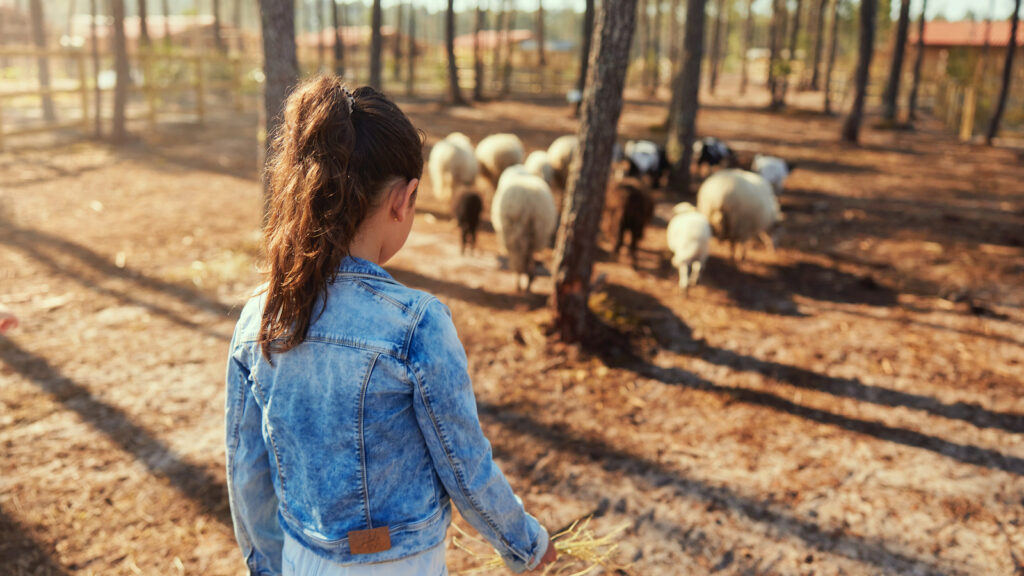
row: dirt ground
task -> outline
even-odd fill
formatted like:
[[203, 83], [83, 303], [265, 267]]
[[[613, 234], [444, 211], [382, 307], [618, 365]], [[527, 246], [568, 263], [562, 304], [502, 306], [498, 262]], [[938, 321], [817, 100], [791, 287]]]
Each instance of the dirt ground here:
[[[860, 149], [837, 144], [838, 120], [799, 110], [778, 116], [724, 98], [701, 110], [698, 133], [719, 136], [746, 153], [773, 152], [799, 164], [782, 199], [787, 231], [774, 255], [754, 246], [738, 265], [716, 244], [703, 283], [684, 298], [665, 259], [664, 221], [677, 198], [662, 198], [635, 272], [625, 257], [605, 256], [595, 271], [605, 277], [591, 304], [610, 336], [600, 350], [580, 351], [551, 342], [544, 334], [551, 277], [539, 277], [532, 296], [515, 295], [511, 275], [497, 266], [495, 237], [487, 228], [475, 255], [460, 257], [454, 227], [424, 187], [423, 211], [405, 250], [387, 267], [401, 281], [437, 294], [451, 309], [470, 360], [482, 421], [500, 464], [532, 513], [553, 530], [589, 514], [598, 535], [626, 524], [619, 538], [620, 574], [1023, 574], [1024, 558], [1024, 158], [1015, 152], [959, 144], [925, 123], [915, 132], [865, 131]], [[238, 574], [244, 568], [231, 532], [223, 468], [223, 376], [227, 344], [241, 302], [257, 281], [261, 192], [256, 176], [256, 116], [217, 116], [205, 127], [167, 125], [122, 151], [84, 142], [0, 152], [0, 299], [18, 311], [24, 324], [0, 342], [0, 574]], [[532, 151], [576, 127], [562, 104], [518, 101], [451, 110], [416, 101], [402, 104], [433, 141], [456, 129], [476, 139], [497, 131], [516, 131]], [[624, 138], [648, 135], [664, 115], [664, 103], [629, 100], [621, 125]], [[449, 549], [453, 573], [480, 563], [459, 550]]]

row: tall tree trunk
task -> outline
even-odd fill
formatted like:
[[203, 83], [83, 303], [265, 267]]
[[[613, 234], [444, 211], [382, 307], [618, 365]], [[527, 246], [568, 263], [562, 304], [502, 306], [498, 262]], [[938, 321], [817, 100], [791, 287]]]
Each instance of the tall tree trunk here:
[[511, 91], [511, 85], [513, 49], [513, 44], [511, 38], [511, 32], [516, 14], [515, 5], [513, 4], [512, 9], [506, 12], [503, 25], [502, 34], [502, 39], [504, 58], [502, 64], [502, 84], [501, 93], [505, 96], [509, 95]]
[[545, 33], [543, 0], [538, 0], [538, 5], [536, 19], [536, 29], [537, 51], [538, 65], [542, 70], [541, 74], [543, 75], [543, 69], [546, 65], [545, 44]]
[[501, 31], [505, 26], [505, 21], [508, 15], [507, 8], [507, 0], [501, 0], [499, 11], [495, 15], [495, 25], [492, 35], [493, 43], [491, 55], [491, 67], [493, 71], [493, 76], [496, 90], [497, 90], [501, 72], [501, 56], [503, 43], [501, 40]]
[[170, 24], [171, 14], [169, 0], [162, 0], [161, 4], [162, 6], [162, 11], [164, 18], [164, 44], [168, 46], [171, 44], [171, 28]]
[[332, 21], [334, 32], [334, 43], [333, 47], [334, 65], [335, 74], [340, 77], [344, 77], [346, 72], [344, 53], [344, 43], [342, 29], [343, 23], [340, 16], [340, 11], [336, 0], [330, 0], [332, 8]]
[[94, 110], [95, 136], [97, 139], [102, 138], [102, 91], [99, 79], [101, 70], [100, 66], [99, 45], [97, 29], [97, 20], [99, 16], [99, 11], [98, 0], [90, 0], [90, 21], [91, 51], [94, 79]]
[[226, 53], [228, 49], [226, 44], [223, 39], [221, 13], [221, 0], [213, 0], [212, 7], [214, 20], [213, 21], [213, 30], [214, 42], [216, 50], [222, 53]]
[[402, 55], [403, 49], [400, 36], [401, 34], [403, 19], [404, 4], [400, 2], [397, 6], [397, 11], [395, 29], [395, 38], [393, 46], [393, 59], [392, 78], [397, 82], [401, 80], [402, 60]]
[[[51, 85], [51, 79], [49, 61], [48, 56], [39, 56], [37, 60], [39, 85], [42, 90], [42, 110], [44, 119], [48, 122], [56, 121], [56, 114], [52, 97], [49, 92]], [[30, 10], [33, 42], [38, 49], [44, 52], [47, 48], [47, 44], [44, 13], [42, 0], [30, 0]]]
[[718, 63], [720, 54], [721, 40], [722, 20], [725, 7], [725, 0], [717, 0], [715, 9], [716, 13], [711, 34], [709, 65], [709, 93], [714, 94], [716, 88], [719, 68]]
[[243, 30], [243, 0], [234, 0], [232, 16], [232, 24], [234, 28], [234, 32], [236, 39], [236, 47], [239, 53], [244, 55], [245, 51], [244, 37]]
[[649, 72], [648, 47], [649, 30], [650, 26], [648, 12], [648, 0], [638, 0], [638, 9], [636, 37], [633, 40], [636, 54], [635, 59], [639, 61], [641, 68], [641, 84], [646, 85]]
[[870, 65], [873, 55], [876, 19], [877, 0], [862, 0], [860, 11], [860, 24], [858, 57], [855, 75], [855, 94], [852, 108], [843, 125], [841, 135], [843, 140], [852, 143], [858, 143], [860, 127], [862, 123], [869, 77]]
[[146, 47], [150, 46], [151, 42], [150, 36], [148, 31], [147, 14], [147, 0], [138, 0], [139, 32], [139, 39], [140, 45]]
[[480, 44], [480, 38], [481, 32], [484, 26], [485, 17], [485, 13], [480, 4], [480, 0], [478, 0], [476, 8], [474, 31], [474, 80], [473, 99], [478, 102], [483, 100], [484, 72], [484, 66]]
[[895, 122], [897, 113], [897, 103], [902, 75], [902, 68], [909, 26], [910, 0], [901, 0], [900, 10], [895, 39], [893, 47], [888, 80], [883, 97], [883, 116], [886, 121]]
[[706, 0], [688, 0], [685, 24], [685, 35], [682, 67], [673, 82], [673, 89], [678, 96], [676, 103], [678, 109], [670, 117], [667, 146], [667, 154], [672, 165], [670, 170], [668, 188], [686, 196], [690, 188], [690, 167], [696, 124], [696, 118], [699, 105], [699, 91], [701, 64], [703, 56]]
[[654, 22], [651, 36], [651, 43], [652, 73], [649, 78], [650, 82], [648, 89], [650, 97], [655, 97], [660, 83], [660, 65], [661, 55], [662, 25], [662, 0], [653, 0], [654, 4]]
[[985, 22], [982, 47], [976, 67], [974, 83], [978, 90], [982, 88], [986, 74], [991, 42], [991, 26], [994, 9], [995, 0], [990, 0], [988, 13]]
[[741, 71], [741, 79], [739, 91], [741, 95], [745, 94], [749, 79], [749, 61], [748, 54], [751, 48], [754, 30], [754, 20], [752, 7], [755, 0], [748, 0], [743, 36], [743, 49]]
[[113, 19], [113, 46], [115, 58], [115, 65], [116, 79], [113, 102], [112, 140], [116, 143], [122, 143], [127, 139], [126, 122], [126, 107], [130, 80], [129, 75], [130, 71], [127, 50], [127, 44], [124, 27], [125, 15], [125, 5], [124, 0], [110, 0]]
[[446, 14], [445, 33], [445, 39], [447, 58], [449, 93], [449, 99], [453, 105], [465, 105], [458, 83], [458, 73], [456, 62], [454, 46], [455, 30], [455, 21], [454, 0], [448, 0], [448, 5]]
[[918, 92], [924, 53], [924, 33], [926, 17], [927, 0], [923, 0], [922, 5], [919, 23], [912, 86], [909, 97], [908, 108], [908, 118], [912, 121], [916, 119]]
[[616, 136], [636, 11], [636, 0], [603, 0], [597, 20], [597, 40], [590, 54], [592, 64], [588, 73], [588, 90], [583, 107], [579, 135], [580, 147], [570, 166], [563, 211], [555, 255], [554, 290], [552, 297], [556, 328], [564, 342], [580, 342], [585, 337], [590, 316], [588, 306], [591, 276], [597, 249], [596, 243]]
[[820, 67], [823, 48], [823, 42], [825, 34], [824, 28], [825, 22], [825, 14], [828, 4], [828, 0], [820, 0], [816, 12], [816, 25], [814, 31], [814, 46], [812, 72], [809, 84], [810, 89], [816, 91], [820, 89]]
[[1014, 55], [1017, 50], [1017, 38], [1019, 23], [1019, 15], [1021, 0], [1015, 0], [1014, 10], [1011, 16], [1011, 25], [1009, 42], [1007, 48], [1002, 79], [1002, 84], [995, 112], [991, 120], [986, 136], [986, 142], [990, 147], [998, 131], [1002, 116], [1004, 114], [1012, 79], [1012, 71]]
[[824, 91], [824, 112], [827, 116], [832, 114], [831, 105], [831, 91], [833, 71], [838, 49], [839, 20], [840, 16], [839, 10], [841, 0], [832, 0], [833, 13], [831, 22], [830, 43], [829, 55], [827, 63], [823, 89]]
[[407, 52], [406, 93], [407, 96], [412, 96], [414, 92], [415, 76], [414, 72], [415, 68], [416, 58], [418, 54], [418, 50], [416, 44], [416, 5], [410, 3], [408, 30], [408, 43]]
[[381, 0], [373, 0], [371, 22], [370, 72], [369, 77], [369, 85], [379, 90], [383, 90], [382, 81], [382, 40], [381, 29], [382, 17]]
[[776, 77], [776, 67], [779, 57], [780, 45], [779, 47], [780, 29], [780, 10], [779, 5], [781, 0], [772, 0], [772, 10], [770, 22], [769, 39], [769, 58], [768, 65], [767, 86], [772, 96], [772, 101], [774, 105]]
[[801, 21], [803, 6], [803, 0], [797, 0], [792, 18], [792, 25], [789, 31], [789, 51], [788, 60], [793, 61], [796, 59], [796, 54], [798, 46], [799, 34], [801, 27]]
[[317, 37], [317, 64], [318, 72], [325, 70], [326, 58], [326, 44], [324, 32], [326, 28], [323, 14], [324, 10], [324, 0], [315, 0], [312, 8], [315, 14], [315, 26]]
[[582, 31], [581, 38], [582, 36], [580, 59], [580, 73], [577, 82], [577, 88], [581, 97], [576, 106], [575, 114], [578, 116], [581, 112], [586, 85], [591, 48], [594, 29], [595, 15], [595, 0], [586, 0]]
[[[273, 137], [281, 122], [284, 103], [289, 93], [299, 79], [295, 34], [295, 8], [293, 0], [259, 0], [264, 62], [264, 123], [266, 138], [262, 151], [264, 163]], [[264, 180], [265, 200], [269, 195], [269, 182]]]
[[669, 52], [670, 68], [669, 81], [671, 82], [678, 70], [680, 53], [682, 44], [679, 27], [679, 14], [682, 3], [682, 0], [671, 0], [671, 18], [669, 22]]

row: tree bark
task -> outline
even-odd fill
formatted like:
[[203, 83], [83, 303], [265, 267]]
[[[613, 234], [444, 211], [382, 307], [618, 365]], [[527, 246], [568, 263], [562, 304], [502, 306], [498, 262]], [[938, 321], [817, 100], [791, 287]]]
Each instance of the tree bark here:
[[916, 119], [918, 92], [924, 53], [924, 32], [926, 17], [927, 0], [923, 0], [919, 22], [912, 86], [909, 97], [908, 108], [908, 118], [912, 121]]
[[[48, 122], [53, 122], [57, 119], [52, 97], [50, 93], [51, 81], [49, 58], [45, 56], [39, 56], [37, 60], [39, 85], [43, 92], [41, 97], [43, 118]], [[45, 18], [42, 0], [31, 0], [30, 9], [33, 42], [38, 50], [45, 51], [47, 47], [45, 24]]]
[[711, 34], [709, 65], [709, 93], [714, 94], [717, 85], [718, 73], [719, 68], [718, 63], [720, 54], [721, 42], [722, 19], [725, 8], [725, 0], [717, 0], [715, 7], [716, 13]]
[[862, 0], [860, 11], [860, 24], [858, 57], [855, 75], [855, 92], [853, 105], [842, 127], [841, 136], [843, 140], [852, 143], [858, 143], [860, 127], [862, 123], [871, 62], [873, 55], [875, 33], [877, 0]]
[[671, 0], [671, 13], [669, 25], [669, 53], [670, 67], [671, 71], [669, 76], [670, 80], [675, 77], [678, 70], [680, 51], [682, 43], [679, 32], [679, 16], [682, 0]]
[[744, 27], [743, 40], [743, 51], [742, 58], [740, 87], [739, 91], [741, 95], [746, 93], [749, 77], [749, 64], [748, 53], [751, 48], [753, 38], [754, 26], [753, 12], [752, 8], [754, 0], [748, 0], [747, 5], [747, 10]]
[[638, 12], [635, 35], [632, 48], [635, 52], [634, 60], [638, 60], [641, 67], [640, 71], [641, 75], [641, 84], [646, 85], [649, 72], [648, 52], [649, 22], [647, 6], [649, 0], [638, 0]]
[[823, 41], [825, 33], [824, 29], [825, 21], [825, 14], [828, 4], [828, 0], [820, 0], [816, 13], [816, 24], [814, 32], [814, 49], [813, 56], [812, 73], [809, 84], [809, 89], [817, 91], [820, 87], [820, 67], [823, 48]]
[[792, 18], [792, 25], [789, 31], [790, 35], [789, 40], [789, 51], [788, 60], [792, 61], [796, 59], [796, 52], [798, 47], [799, 33], [801, 26], [801, 21], [803, 6], [803, 0], [797, 0]]
[[485, 14], [478, 0], [476, 10], [474, 32], [474, 80], [473, 99], [478, 102], [483, 100], [484, 70], [484, 65], [480, 45], [480, 35], [484, 25], [485, 18]]
[[986, 144], [991, 146], [998, 131], [1001, 120], [1004, 113], [1012, 80], [1012, 71], [1014, 55], [1017, 50], [1017, 37], [1019, 25], [1019, 15], [1021, 0], [1015, 0], [1014, 10], [1011, 16], [1011, 23], [1010, 36], [1005, 59], [1002, 80], [1002, 84], [995, 112], [991, 120], [986, 136]]
[[594, 30], [595, 12], [595, 0], [586, 0], [583, 22], [580, 61], [580, 72], [577, 83], [577, 88], [581, 96], [580, 100], [577, 102], [575, 113], [577, 116], [581, 113], [583, 102], [583, 95], [586, 89], [586, 85], [592, 40]]
[[[297, 82], [299, 75], [295, 37], [295, 13], [293, 0], [259, 0], [264, 58], [264, 123], [266, 138], [262, 151], [264, 163], [273, 137], [281, 122], [284, 103], [290, 91]], [[265, 179], [264, 183], [265, 199], [269, 193], [269, 183]]]
[[768, 69], [767, 86], [772, 96], [772, 101], [774, 105], [775, 86], [776, 80], [775, 81], [776, 64], [779, 57], [780, 17], [779, 0], [772, 0], [772, 12], [769, 27], [769, 54]]
[[655, 96], [661, 81], [660, 69], [662, 36], [662, 0], [654, 0], [654, 21], [652, 37], [652, 73], [650, 77], [649, 93], [651, 97]]
[[170, 18], [171, 16], [169, 0], [162, 0], [161, 4], [164, 18], [164, 44], [168, 46], [171, 44], [171, 35]]
[[543, 69], [546, 65], [545, 44], [545, 36], [544, 13], [543, 0], [538, 0], [538, 5], [536, 19], [536, 29], [537, 51], [538, 65], [542, 70], [542, 76], [543, 74]]
[[334, 32], [334, 43], [333, 47], [334, 67], [335, 74], [340, 77], [344, 77], [346, 72], [344, 53], [344, 43], [342, 31], [342, 27], [343, 23], [341, 19], [337, 2], [334, 0], [330, 0], [332, 8], [332, 21]]
[[[213, 26], [213, 32], [215, 48], [220, 52], [225, 54], [227, 51], [227, 46], [223, 38], [221, 19], [221, 4], [220, 0], [213, 0], [212, 8], [214, 17]], [[144, 0], [140, 0], [142, 3]]]
[[498, 84], [501, 72], [501, 58], [503, 42], [501, 40], [501, 32], [504, 27], [508, 15], [507, 10], [507, 0], [501, 0], [499, 11], [495, 14], [495, 25], [492, 36], [493, 44], [491, 55], [491, 64], [496, 91], [499, 87]]
[[403, 48], [400, 39], [403, 21], [404, 3], [399, 3], [396, 8], [395, 38], [393, 46], [392, 79], [397, 82], [401, 80], [401, 76], [403, 52]]
[[453, 105], [465, 105], [465, 101], [461, 94], [458, 81], [458, 72], [457, 68], [454, 48], [455, 28], [455, 21], [454, 0], [448, 0], [448, 5], [446, 15], [446, 29], [445, 33], [449, 88], [449, 99]]
[[829, 56], [827, 63], [823, 89], [824, 91], [824, 112], [827, 116], [832, 114], [831, 105], [831, 89], [833, 72], [838, 49], [839, 20], [840, 16], [839, 11], [841, 0], [832, 0], [833, 11], [831, 24]]
[[99, 80], [100, 72], [100, 63], [99, 48], [97, 28], [97, 20], [99, 16], [99, 11], [98, 0], [90, 0], [90, 16], [91, 53], [94, 77], [94, 114], [95, 136], [97, 139], [102, 138], [102, 91]]
[[317, 36], [317, 72], [325, 70], [326, 58], [326, 45], [324, 33], [326, 27], [323, 13], [325, 8], [324, 4], [324, 0], [314, 0], [313, 6], [315, 27]]
[[139, 34], [140, 34], [139, 39], [140, 45], [147, 47], [151, 45], [151, 39], [148, 31], [147, 14], [147, 0], [138, 0], [139, 26], [140, 27]]
[[372, 8], [371, 29], [370, 66], [369, 81], [369, 85], [378, 90], [382, 90], [382, 40], [381, 29], [382, 17], [381, 0], [373, 0]]
[[113, 19], [113, 46], [115, 57], [115, 65], [116, 79], [113, 102], [112, 140], [116, 143], [122, 143], [127, 139], [126, 122], [126, 109], [128, 92], [130, 80], [129, 75], [129, 64], [127, 52], [127, 45], [124, 27], [125, 13], [125, 5], [124, 0], [110, 0]]
[[502, 39], [504, 58], [502, 64], [502, 84], [501, 93], [505, 96], [509, 95], [511, 91], [512, 61], [513, 53], [512, 55], [513, 44], [511, 40], [511, 30], [515, 17], [515, 6], [513, 5], [512, 10], [505, 10], [504, 15], [502, 33]]
[[590, 54], [591, 64], [588, 71], [588, 92], [584, 100], [579, 136], [580, 147], [570, 166], [563, 211], [555, 255], [554, 291], [552, 297], [555, 327], [564, 342], [580, 342], [585, 338], [590, 317], [588, 303], [591, 276], [596, 255], [596, 240], [604, 205], [606, 188], [622, 103], [622, 98], [636, 11], [636, 0], [604, 0], [597, 18], [597, 40]]
[[244, 55], [245, 51], [244, 36], [242, 32], [243, 24], [243, 0], [234, 0], [233, 6], [232, 21], [236, 38], [236, 46], [239, 53]]
[[900, 12], [892, 54], [888, 79], [883, 98], [883, 116], [886, 121], [892, 122], [896, 120], [897, 112], [897, 103], [902, 75], [902, 68], [909, 26], [910, 0], [901, 0]]
[[407, 56], [406, 60], [407, 64], [406, 83], [406, 95], [411, 97], [414, 93], [415, 76], [414, 74], [415, 64], [418, 53], [416, 45], [416, 5], [410, 3], [408, 30], [408, 39]]
[[673, 89], [677, 96], [675, 103], [678, 108], [670, 117], [667, 146], [667, 154], [672, 165], [670, 170], [668, 188], [684, 196], [690, 192], [690, 164], [692, 157], [692, 149], [695, 138], [696, 118], [699, 105], [699, 91], [701, 64], [703, 55], [706, 0], [688, 0], [685, 25], [685, 35], [682, 67], [673, 82]]

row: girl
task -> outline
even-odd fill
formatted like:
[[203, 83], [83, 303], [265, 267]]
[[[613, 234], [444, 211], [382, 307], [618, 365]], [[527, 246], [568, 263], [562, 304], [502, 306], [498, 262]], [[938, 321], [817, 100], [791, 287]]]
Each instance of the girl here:
[[431, 295], [400, 285], [381, 267], [402, 247], [410, 232], [423, 160], [421, 135], [394, 103], [368, 86], [349, 93], [338, 78], [322, 76], [300, 85], [286, 102], [283, 125], [274, 139], [268, 173], [271, 191], [265, 237], [269, 282], [243, 309], [233, 337], [227, 371], [227, 480], [236, 537], [252, 574], [285, 574], [438, 576], [447, 574], [444, 542], [453, 500], [462, 514], [516, 572], [535, 569], [556, 559], [546, 531], [525, 509], [494, 462], [479, 423], [465, 355], [446, 307]]

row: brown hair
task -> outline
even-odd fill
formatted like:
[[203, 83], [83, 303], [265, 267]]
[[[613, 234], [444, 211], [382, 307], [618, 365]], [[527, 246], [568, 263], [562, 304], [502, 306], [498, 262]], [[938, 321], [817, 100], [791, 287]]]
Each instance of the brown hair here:
[[384, 192], [400, 179], [408, 181], [421, 177], [423, 165], [422, 136], [392, 100], [370, 87], [361, 87], [350, 94], [339, 78], [322, 74], [299, 85], [285, 102], [284, 119], [273, 138], [266, 176], [269, 183], [268, 215], [264, 233], [268, 282], [259, 336], [262, 352], [269, 360], [271, 352], [284, 352], [300, 344], [307, 335], [315, 306], [322, 300], [363, 220], [382, 203]]

